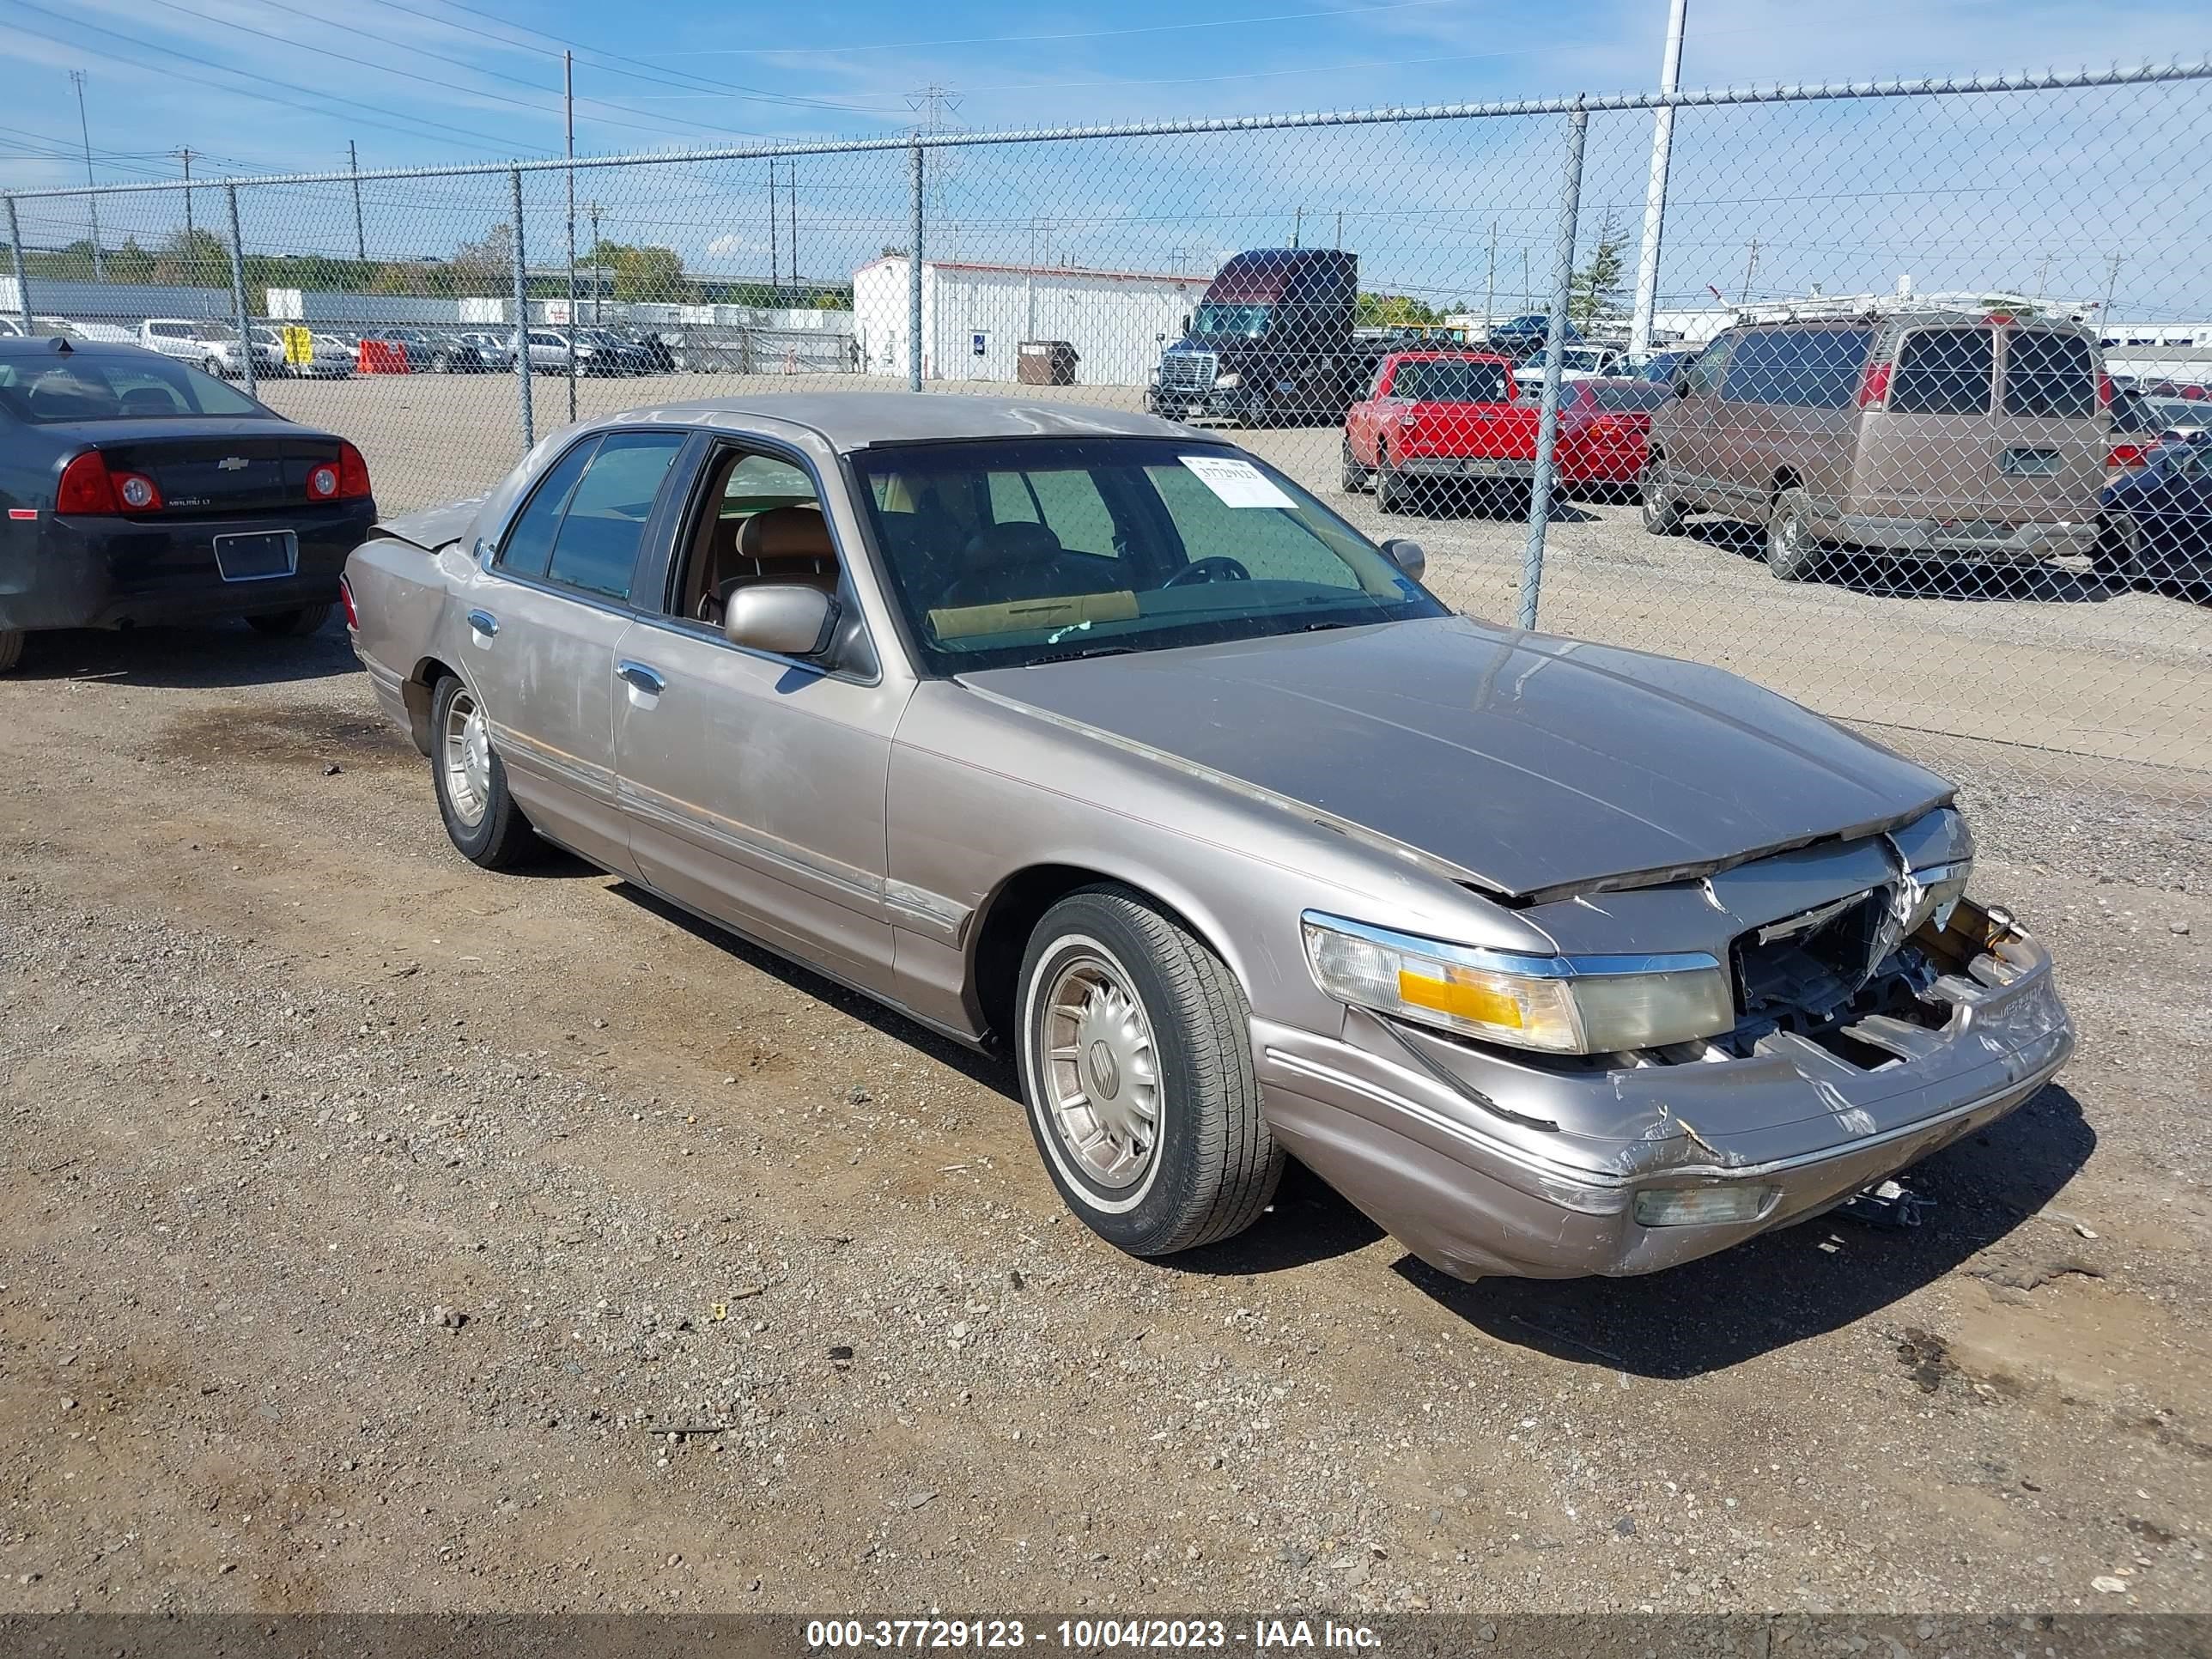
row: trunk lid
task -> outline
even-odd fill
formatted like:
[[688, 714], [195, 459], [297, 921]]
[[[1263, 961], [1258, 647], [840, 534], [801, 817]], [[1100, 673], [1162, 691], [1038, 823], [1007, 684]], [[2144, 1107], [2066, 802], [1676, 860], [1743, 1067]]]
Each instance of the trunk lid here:
[[294, 428], [265, 419], [86, 422], [45, 428], [100, 450], [111, 471], [139, 472], [152, 479], [162, 495], [165, 516], [221, 515], [278, 510], [295, 511], [309, 504], [307, 477], [313, 465], [338, 459], [340, 441], [336, 436]]
[[1452, 864], [1492, 892], [1527, 900], [1704, 872], [1826, 837], [1850, 837], [1903, 823], [1951, 798], [1951, 787], [1935, 775], [1778, 696], [1717, 669], [1584, 642], [1516, 633], [1453, 617], [976, 672], [961, 683], [1121, 746], [1191, 764], [1272, 794], [1287, 809], [1350, 823]]
[[430, 552], [467, 536], [486, 498], [481, 495], [459, 501], [379, 520], [373, 527], [372, 535], [403, 541]]

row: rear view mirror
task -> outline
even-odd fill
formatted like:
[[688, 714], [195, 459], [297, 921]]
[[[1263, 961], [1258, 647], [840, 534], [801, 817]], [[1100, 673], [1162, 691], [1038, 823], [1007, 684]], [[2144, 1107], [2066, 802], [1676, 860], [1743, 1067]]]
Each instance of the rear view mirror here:
[[1691, 386], [1688, 377], [1685, 375], [1676, 379], [1673, 386], [1674, 395], [1679, 398], [1687, 398], [1691, 394]]
[[839, 607], [833, 597], [814, 587], [794, 584], [763, 583], [738, 589], [728, 600], [723, 630], [732, 644], [786, 657], [811, 659], [827, 650], [833, 637]]
[[1425, 568], [1425, 552], [1419, 543], [1407, 538], [1391, 538], [1381, 544], [1382, 550], [1405, 574], [1417, 581], [1423, 577]]

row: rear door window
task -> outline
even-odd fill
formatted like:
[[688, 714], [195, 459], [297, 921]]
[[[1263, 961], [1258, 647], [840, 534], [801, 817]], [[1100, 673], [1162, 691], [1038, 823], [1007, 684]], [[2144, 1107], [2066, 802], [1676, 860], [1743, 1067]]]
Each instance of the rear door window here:
[[1990, 409], [1995, 364], [1995, 334], [1988, 328], [1926, 329], [1907, 335], [1901, 344], [1890, 386], [1887, 410], [1897, 414], [1932, 415], [1982, 414]]
[[574, 490], [556, 535], [546, 574], [550, 580], [617, 600], [627, 600], [643, 531], [665, 475], [686, 437], [673, 432], [613, 433], [604, 438]]
[[542, 579], [545, 574], [554, 540], [574, 488], [597, 447], [594, 441], [585, 441], [570, 449], [547, 472], [510, 528], [500, 549], [496, 562], [501, 569], [519, 576]]
[[2051, 330], [2023, 330], [2014, 332], [2007, 343], [2003, 409], [2007, 415], [2021, 416], [2071, 419], [2093, 417], [2098, 408], [2097, 368], [2087, 338]]

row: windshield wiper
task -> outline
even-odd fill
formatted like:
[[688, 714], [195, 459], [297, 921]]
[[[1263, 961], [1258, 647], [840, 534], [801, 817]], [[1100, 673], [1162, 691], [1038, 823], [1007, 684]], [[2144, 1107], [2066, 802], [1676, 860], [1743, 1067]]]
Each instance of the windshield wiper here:
[[1032, 666], [1044, 664], [1134, 653], [1136, 648], [1128, 645], [1103, 644], [1075, 649], [1043, 653], [1029, 660], [1024, 666]]

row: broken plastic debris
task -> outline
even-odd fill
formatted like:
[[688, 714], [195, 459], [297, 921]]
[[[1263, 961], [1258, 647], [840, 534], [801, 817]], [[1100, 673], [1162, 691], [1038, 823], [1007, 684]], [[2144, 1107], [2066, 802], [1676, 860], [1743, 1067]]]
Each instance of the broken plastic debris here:
[[1925, 1211], [1933, 1207], [1935, 1200], [1911, 1191], [1892, 1177], [1856, 1194], [1839, 1207], [1838, 1214], [1869, 1225], [1887, 1229], [1903, 1229], [1921, 1226]]

